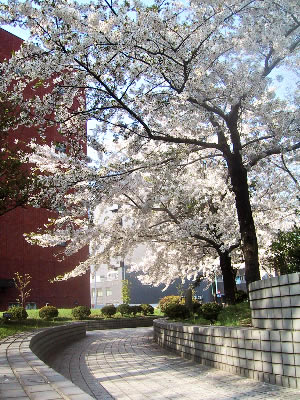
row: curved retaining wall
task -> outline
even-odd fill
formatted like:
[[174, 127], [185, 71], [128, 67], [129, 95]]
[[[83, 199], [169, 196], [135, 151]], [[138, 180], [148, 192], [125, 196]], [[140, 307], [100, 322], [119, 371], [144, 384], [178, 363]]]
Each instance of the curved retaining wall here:
[[154, 340], [161, 346], [177, 353], [186, 358], [192, 359], [203, 364], [228, 371], [232, 373], [275, 384], [295, 388], [300, 388], [300, 331], [280, 331], [249, 328], [239, 328], [204, 326], [188, 326], [177, 323], [169, 323], [163, 319], [154, 321]]
[[30, 348], [35, 354], [41, 360], [46, 362], [48, 357], [61, 346], [68, 343], [78, 340], [86, 336], [86, 325], [83, 323], [72, 323], [70, 324], [48, 328], [32, 336], [30, 343]]
[[47, 365], [43, 362], [51, 352], [57, 351], [57, 347], [71, 341], [77, 340], [85, 336], [86, 332], [85, 324], [71, 324], [45, 329], [39, 332], [24, 332], [7, 338], [0, 342], [0, 357], [1, 361], [0, 370], [0, 399], [29, 399], [33, 400], [48, 399], [56, 399], [73, 400], [77, 399], [88, 400], [92, 400], [93, 398]]
[[59, 351], [59, 348], [64, 345], [80, 339], [86, 336], [86, 330], [105, 329], [114, 329], [130, 327], [147, 326], [152, 326], [154, 317], [146, 317], [148, 318], [96, 320], [75, 323], [44, 329], [38, 332], [26, 332], [9, 337], [0, 342], [0, 357], [1, 361], [0, 370], [0, 399], [12, 398], [37, 400], [42, 399], [56, 399], [73, 400], [77, 399], [92, 400], [92, 397], [83, 391], [70, 381], [65, 378], [46, 364], [50, 356], [55, 352]]
[[295, 274], [283, 275], [281, 276], [254, 282], [249, 285], [249, 296], [252, 320], [252, 326], [259, 328], [293, 330], [300, 330], [300, 273], [293, 273]]

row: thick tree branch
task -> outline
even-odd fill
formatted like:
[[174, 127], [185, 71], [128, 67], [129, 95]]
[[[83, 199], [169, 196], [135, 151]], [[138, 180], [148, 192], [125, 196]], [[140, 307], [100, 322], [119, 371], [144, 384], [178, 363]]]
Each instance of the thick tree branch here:
[[300, 148], [300, 142], [299, 142], [295, 144], [295, 145], [284, 148], [277, 146], [270, 149], [265, 150], [264, 152], [259, 154], [252, 158], [252, 160], [247, 164], [251, 167], [255, 166], [259, 161], [271, 155], [279, 154], [284, 153], [288, 153], [288, 152], [296, 150]]

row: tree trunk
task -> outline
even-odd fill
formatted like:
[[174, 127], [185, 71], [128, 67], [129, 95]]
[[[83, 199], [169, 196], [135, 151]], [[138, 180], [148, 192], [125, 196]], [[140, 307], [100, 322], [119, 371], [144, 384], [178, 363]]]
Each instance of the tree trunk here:
[[190, 288], [188, 288], [185, 293], [185, 304], [188, 309], [191, 314], [193, 310], [193, 298], [192, 289]]
[[247, 177], [247, 171], [243, 165], [239, 153], [238, 156], [234, 155], [231, 158], [228, 164], [231, 181], [235, 195], [236, 206], [242, 242], [242, 247], [245, 263], [245, 279], [248, 287], [249, 283], [260, 280], [260, 276], [258, 256], [258, 248], [256, 232], [254, 223], [250, 201]]
[[236, 283], [235, 279], [235, 275], [232, 266], [231, 262], [231, 258], [227, 251], [219, 254], [220, 264], [221, 271], [222, 271], [224, 287], [225, 300], [226, 304], [235, 304]]

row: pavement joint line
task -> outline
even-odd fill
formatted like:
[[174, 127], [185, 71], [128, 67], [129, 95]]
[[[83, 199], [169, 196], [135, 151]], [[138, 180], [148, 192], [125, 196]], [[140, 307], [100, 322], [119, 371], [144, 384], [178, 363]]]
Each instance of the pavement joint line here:
[[[238, 400], [243, 399], [262, 400], [300, 400], [300, 390], [272, 385], [211, 368], [185, 359], [159, 346], [151, 340], [151, 329], [147, 328], [107, 330], [89, 332], [86, 338], [67, 346], [53, 356], [49, 362], [52, 367], [72, 380], [77, 387], [96, 399], [100, 400], [143, 400], [147, 399], [156, 400]], [[23, 358], [30, 366], [31, 370], [36, 371], [52, 385], [59, 397], [54, 398], [74, 400], [84, 398], [80, 393], [64, 397], [65, 393], [60, 394], [60, 389], [64, 389], [64, 382], [57, 384], [52, 380], [58, 374], [41, 362], [37, 363], [28, 354], [26, 350], [26, 340], [28, 347], [30, 333], [21, 337], [16, 337], [11, 348], [10, 361], [15, 373], [23, 375], [22, 359], [17, 357], [19, 351]], [[30, 399], [38, 399], [37, 395], [42, 392], [36, 391]], [[68, 392], [76, 391], [73, 385]], [[27, 397], [19, 396], [20, 400]]]

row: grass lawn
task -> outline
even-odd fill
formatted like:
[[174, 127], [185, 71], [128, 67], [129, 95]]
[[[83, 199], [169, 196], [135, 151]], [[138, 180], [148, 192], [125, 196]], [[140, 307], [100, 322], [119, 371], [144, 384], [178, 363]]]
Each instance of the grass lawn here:
[[[39, 319], [39, 309], [35, 310], [26, 310], [28, 314], [28, 318], [23, 321], [15, 321], [1, 322], [2, 312], [0, 312], [0, 340], [8, 336], [18, 333], [26, 331], [31, 331], [40, 328], [60, 325], [69, 322], [73, 321], [72, 314], [72, 309], [59, 309], [59, 313], [57, 317], [52, 321], [47, 321]], [[100, 309], [91, 309], [90, 319], [97, 318], [103, 318], [102, 314]], [[159, 309], [155, 309], [155, 316], [161, 316], [163, 315]], [[113, 316], [113, 318], [120, 318], [122, 317], [120, 313], [118, 313]]]
[[[217, 321], [215, 321], [213, 325], [218, 326], [251, 326], [251, 312], [250, 307], [248, 302], [242, 302], [244, 303], [239, 303], [235, 305], [231, 305], [223, 308], [218, 317]], [[210, 321], [198, 316], [193, 317], [183, 321], [185, 323], [193, 324], [198, 325], [211, 325]]]
[[[59, 309], [59, 316], [53, 320], [55, 321], [44, 321], [39, 318], [39, 310], [27, 310], [28, 315], [28, 319], [24, 321], [9, 321], [6, 323], [0, 321], [0, 340], [8, 336], [25, 331], [31, 331], [40, 328], [60, 325], [73, 320], [71, 313], [72, 309]], [[219, 326], [250, 326], [251, 322], [251, 314], [248, 301], [231, 306], [225, 307], [220, 313], [217, 321], [212, 325]], [[198, 316], [194, 316], [181, 322], [196, 325], [211, 325], [210, 321]], [[91, 309], [91, 313], [90, 318], [102, 318], [101, 311], [100, 309]], [[163, 313], [156, 307], [154, 315], [159, 316], [163, 316]], [[113, 318], [120, 318], [121, 316], [118, 312]], [[2, 313], [0, 311], [0, 318], [2, 317]]]
[[0, 322], [0, 340], [3, 339], [8, 336], [16, 334], [21, 332], [30, 331], [41, 328], [46, 327], [55, 326], [63, 324], [65, 322], [57, 321], [45, 321], [40, 319], [36, 319], [28, 318], [27, 320], [21, 321], [10, 321], [3, 323]]
[[[54, 320], [61, 321], [65, 321], [72, 320], [72, 309], [59, 309], [59, 313], [57, 318]], [[35, 310], [26, 310], [28, 314], [28, 318], [33, 319], [39, 319], [39, 310], [37, 309]], [[99, 309], [91, 309], [91, 317], [94, 317], [101, 316], [101, 310]]]

